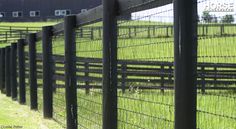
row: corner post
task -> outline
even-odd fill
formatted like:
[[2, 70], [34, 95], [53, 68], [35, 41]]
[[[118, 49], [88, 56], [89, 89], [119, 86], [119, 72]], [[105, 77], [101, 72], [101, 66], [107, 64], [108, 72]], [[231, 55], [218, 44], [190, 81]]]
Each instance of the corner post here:
[[6, 78], [5, 82], [6, 94], [6, 96], [10, 97], [11, 95], [11, 87], [10, 72], [10, 53], [11, 47], [9, 46], [7, 46], [5, 50], [5, 67], [6, 65], [5, 70], [5, 80]]
[[117, 129], [118, 114], [117, 107], [117, 56], [117, 15], [116, 17], [118, 5], [116, 0], [103, 0], [103, 91], [103, 129]]
[[197, 88], [196, 84], [197, 78], [197, 0], [174, 0], [174, 39], [174, 47], [175, 53], [174, 51], [175, 79], [175, 129], [196, 129], [196, 96], [197, 96], [196, 92]]
[[52, 118], [53, 116], [53, 97], [52, 99], [53, 93], [53, 89], [52, 91], [53, 85], [53, 67], [52, 50], [52, 37], [53, 33], [52, 30], [52, 26], [46, 26], [42, 28], [42, 37], [43, 61], [43, 112], [44, 118]]
[[37, 110], [38, 108], [37, 90], [37, 73], [36, 69], [37, 71], [36, 63], [37, 65], [36, 58], [36, 34], [34, 33], [32, 33], [28, 35], [29, 39], [28, 38], [29, 46], [29, 76], [30, 92], [30, 106], [32, 110]]
[[76, 17], [72, 15], [70, 16], [65, 17], [64, 22], [64, 26], [65, 46], [65, 76], [66, 96], [66, 111], [67, 129], [76, 129], [78, 128], [77, 119], [77, 87], [76, 68], [76, 35], [75, 31], [76, 23]]
[[10, 66], [11, 82], [11, 90], [12, 98], [13, 100], [17, 100], [17, 72], [16, 65], [17, 67], [16, 61], [17, 63], [16, 59], [17, 55], [17, 43], [12, 43], [11, 46], [11, 57]]
[[18, 72], [19, 76], [18, 74], [19, 78], [19, 89], [20, 95], [19, 99], [20, 97], [19, 102], [21, 104], [25, 104], [26, 102], [26, 97], [25, 82], [25, 55], [24, 51], [25, 41], [24, 39], [19, 39], [18, 41], [17, 48], [18, 64], [19, 74]]

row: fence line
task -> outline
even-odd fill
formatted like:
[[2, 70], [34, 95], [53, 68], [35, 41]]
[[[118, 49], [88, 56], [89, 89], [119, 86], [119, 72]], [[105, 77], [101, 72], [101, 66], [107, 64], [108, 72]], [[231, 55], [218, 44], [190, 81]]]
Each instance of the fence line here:
[[[118, 20], [133, 12], [141, 11], [170, 4], [173, 0], [131, 0], [127, 1], [121, 0], [103, 0], [103, 5], [97, 7], [86, 12], [65, 17], [64, 22], [51, 26], [42, 27], [42, 31], [36, 31], [30, 34], [24, 35], [31, 31], [27, 29], [17, 42], [9, 46], [0, 49], [0, 86], [1, 92], [9, 96], [15, 101], [19, 95], [19, 104], [25, 104], [30, 101], [30, 106], [32, 110], [39, 110], [42, 108], [44, 117], [54, 119], [68, 129], [85, 128], [101, 128], [106, 129], [129, 128], [151, 128], [150, 123], [156, 123], [153, 128], [197, 129], [201, 124], [197, 125], [197, 121], [198, 114], [209, 115], [216, 117], [228, 119], [233, 122], [236, 120], [234, 114], [211, 112], [203, 107], [199, 108], [197, 104], [198, 99], [197, 92], [201, 92], [202, 96], [209, 95], [214, 97], [216, 93], [211, 92], [212, 90], [221, 92], [224, 91], [235, 91], [236, 77], [236, 63], [209, 62], [211, 61], [197, 62], [197, 58], [205, 57], [205, 55], [198, 55], [197, 46], [197, 40], [212, 37], [234, 37], [235, 33], [228, 33], [226, 30], [236, 26], [234, 25], [221, 24], [217, 25], [201, 25], [197, 28], [197, 0], [177, 0], [174, 4], [174, 25], [137, 25], [129, 26], [129, 20]], [[169, 54], [169, 56], [161, 55], [160, 59], [155, 58], [149, 60], [146, 56], [132, 59], [123, 57], [120, 53], [127, 54], [122, 50], [127, 49], [131, 50], [131, 47], [141, 47], [135, 43], [131, 45], [123, 41], [130, 39], [155, 38], [159, 36], [161, 41], [153, 41], [157, 44], [169, 44], [173, 42], [170, 37], [174, 38], [174, 57]], [[10, 38], [14, 38], [15, 33], [19, 33], [10, 28], [10, 36], [5, 32], [5, 42]], [[150, 39], [149, 43], [141, 44], [143, 50], [145, 46], [153, 47]], [[212, 27], [217, 30], [215, 33], [210, 33], [208, 29]], [[158, 98], [148, 94], [145, 92], [153, 92]], [[234, 96], [221, 95], [234, 100]], [[159, 28], [162, 36], [156, 34]], [[139, 90], [143, 90], [145, 94], [139, 94]], [[151, 111], [143, 112], [147, 107]], [[134, 94], [127, 94], [127, 89]], [[174, 94], [175, 102], [171, 99]], [[96, 24], [102, 24], [102, 27], [97, 26]], [[119, 39], [122, 43], [118, 44]], [[128, 106], [130, 103], [133, 107]], [[92, 46], [85, 46], [88, 44]]]

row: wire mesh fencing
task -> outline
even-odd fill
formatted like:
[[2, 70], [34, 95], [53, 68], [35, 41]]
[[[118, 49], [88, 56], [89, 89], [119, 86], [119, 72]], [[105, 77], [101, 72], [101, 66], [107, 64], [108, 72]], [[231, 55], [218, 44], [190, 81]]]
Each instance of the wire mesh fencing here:
[[43, 66], [42, 59], [43, 61], [42, 56], [42, 41], [37, 41], [35, 46], [36, 52], [36, 73], [37, 81], [36, 79], [37, 83], [36, 81], [37, 87], [37, 98], [38, 110], [41, 112], [43, 112], [43, 68], [42, 64]]
[[[74, 124], [79, 128], [94, 129], [104, 128], [112, 123], [118, 123], [116, 128], [123, 129], [153, 129], [174, 128], [181, 122], [183, 127], [184, 122], [175, 118], [193, 118], [192, 123], [184, 123], [188, 126], [195, 127], [195, 121], [198, 129], [234, 129], [236, 126], [235, 122], [236, 118], [235, 104], [235, 74], [236, 70], [234, 48], [236, 25], [228, 22], [225, 16], [220, 16], [199, 10], [198, 20], [197, 33], [189, 28], [190, 23], [185, 25], [183, 21], [188, 21], [183, 10], [179, 9], [180, 4], [173, 7], [173, 3], [153, 9], [153, 5], [149, 3], [142, 3], [136, 6], [142, 7], [139, 12], [131, 13], [122, 13], [121, 7], [121, 15], [117, 14], [118, 21], [107, 28], [107, 22], [100, 22], [99, 8], [73, 17], [75, 21], [66, 22], [52, 26], [44, 28], [42, 33], [35, 34], [43, 39], [38, 38], [36, 44], [36, 59], [37, 87], [38, 109], [43, 109], [44, 116], [52, 118], [58, 122], [64, 127], [75, 127]], [[24, 103], [24, 89], [25, 91], [26, 103], [29, 104], [31, 92], [29, 84], [30, 80], [30, 69], [29, 46], [19, 47], [18, 58], [18, 80], [20, 96], [20, 101]], [[200, 0], [193, 3], [189, 3], [202, 7], [213, 0]], [[90, 15], [85, 18], [95, 17], [99, 17], [97, 20], [93, 19], [84, 23], [84, 15]], [[110, 37], [106, 37], [112, 29], [117, 35]], [[190, 88], [197, 92], [192, 95], [187, 92], [192, 92]], [[192, 18], [197, 20], [197, 14], [193, 14]], [[190, 80], [186, 80], [188, 74], [191, 74]], [[179, 113], [181, 108], [189, 109]], [[68, 45], [77, 46], [72, 50]], [[79, 24], [70, 26], [69, 22]], [[76, 69], [69, 67], [74, 67], [72, 63], [76, 63]], [[197, 53], [195, 51], [194, 45], [197, 45]], [[185, 112], [190, 112], [195, 114], [185, 114]], [[197, 115], [196, 122], [193, 117]], [[70, 33], [74, 33], [75, 28], [75, 37]], [[192, 61], [197, 57], [197, 62]], [[74, 75], [68, 72], [76, 72]], [[181, 96], [177, 96], [181, 93], [185, 93]], [[96, 15], [89, 16], [94, 12]], [[197, 39], [198, 45], [194, 44]], [[190, 21], [197, 22], [190, 18]], [[197, 26], [192, 26], [193, 30]], [[116, 60], [116, 51], [117, 53], [117, 63]], [[188, 82], [192, 85], [187, 86]], [[187, 48], [192, 49], [189, 52]], [[114, 119], [112, 121], [106, 118]], [[116, 40], [118, 44], [116, 48]], [[72, 100], [77, 101], [76, 104]], [[73, 113], [77, 110], [77, 114]], [[197, 95], [196, 99], [193, 97]]]
[[[234, 16], [229, 12], [224, 12], [220, 13], [210, 12], [204, 11], [199, 19], [198, 28], [199, 33], [198, 40], [198, 79], [197, 77], [198, 82], [197, 111], [197, 127], [201, 129], [214, 129], [227, 128], [232, 129], [236, 127], [235, 120], [236, 122], [236, 116], [234, 108], [236, 106], [235, 99], [235, 60], [235, 49], [234, 44], [236, 40], [235, 35], [235, 25], [229, 21], [225, 21], [225, 16]], [[200, 7], [209, 3], [213, 3], [213, 0], [208, 0], [198, 5]]]
[[77, 94], [78, 116], [78, 128], [95, 129], [102, 129], [102, 95], [103, 97], [102, 90], [102, 37], [102, 22], [97, 23], [86, 26], [80, 27], [76, 29], [76, 63], [77, 69], [76, 73], [77, 79], [77, 87], [78, 85]]
[[65, 97], [65, 81], [64, 58], [64, 48], [65, 50], [64, 43], [64, 34], [62, 33], [58, 33], [60, 34], [53, 35], [52, 40], [52, 50], [53, 60], [51, 64], [52, 64], [53, 70], [53, 110], [53, 118], [64, 126], [66, 125], [66, 113], [65, 104], [66, 106]]
[[26, 103], [29, 107], [30, 103], [30, 92], [29, 77], [29, 44], [28, 46], [27, 41], [25, 41], [24, 49], [25, 61], [25, 91]]
[[118, 22], [118, 94], [118, 128], [126, 129], [143, 128], [154, 128], [158, 129], [169, 128], [173, 128], [174, 121], [173, 80], [173, 69], [174, 71], [173, 62], [173, 14], [173, 8], [158, 8], [157, 11], [149, 10], [145, 10], [134, 14], [121, 17]]

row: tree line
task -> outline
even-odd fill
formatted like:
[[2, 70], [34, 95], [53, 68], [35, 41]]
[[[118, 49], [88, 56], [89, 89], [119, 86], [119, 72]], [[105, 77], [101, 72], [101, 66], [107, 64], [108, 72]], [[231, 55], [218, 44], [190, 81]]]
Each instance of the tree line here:
[[202, 15], [201, 20], [202, 21], [206, 23], [233, 23], [234, 21], [234, 16], [232, 15], [228, 15], [230, 14], [225, 15], [219, 19], [218, 18], [217, 16], [213, 15], [211, 15], [209, 11], [204, 11]]

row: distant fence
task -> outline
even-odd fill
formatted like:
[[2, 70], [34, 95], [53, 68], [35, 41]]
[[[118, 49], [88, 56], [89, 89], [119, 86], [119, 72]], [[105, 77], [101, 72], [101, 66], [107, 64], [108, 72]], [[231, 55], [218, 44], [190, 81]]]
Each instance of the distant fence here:
[[[118, 73], [119, 79], [118, 89], [122, 89], [123, 93], [127, 89], [158, 89], [163, 91], [163, 93], [165, 89], [174, 89], [174, 69], [173, 62], [146, 61], [126, 60], [118, 60]], [[197, 79], [198, 89], [202, 90], [203, 93], [206, 90], [236, 90], [236, 87], [229, 87], [236, 84], [236, 64], [222, 63], [198, 63]], [[81, 74], [77, 76], [77, 81], [85, 83], [82, 85], [78, 85], [78, 88], [87, 89], [85, 90], [94, 89], [101, 89], [103, 85], [96, 85], [96, 83], [101, 83], [103, 78], [95, 75], [98, 74], [102, 74], [102, 59], [97, 58], [93, 58], [77, 57], [77, 67], [76, 71]], [[58, 55], [53, 55], [53, 62], [55, 62], [54, 73], [53, 79], [56, 80], [65, 81], [65, 77], [64, 56]], [[43, 79], [42, 60], [42, 54], [37, 54], [36, 59], [38, 63], [37, 68], [37, 79]], [[27, 72], [26, 77], [27, 79], [29, 76], [29, 63], [27, 63], [25, 67]], [[52, 84], [56, 87], [61, 88], [65, 88], [64, 85]], [[29, 59], [28, 53], [25, 53], [26, 63]], [[129, 85], [128, 83], [133, 83], [133, 85]], [[134, 84], [139, 83], [141, 84]]]
[[[130, 26], [121, 26], [119, 27], [119, 31], [123, 31], [128, 32], [127, 36], [121, 38], [159, 38], [164, 37], [162, 38], [169, 37], [173, 37], [174, 35], [174, 26], [172, 25], [134, 25]], [[24, 36], [30, 33], [37, 32], [41, 30], [41, 27], [33, 27], [13, 26], [0, 26], [0, 38], [2, 43], [16, 40], [20, 38], [27, 38]], [[229, 36], [236, 35], [236, 32], [232, 32], [231, 30], [232, 28], [236, 28], [236, 24], [199, 24], [198, 27], [198, 35], [199, 37], [206, 36]], [[88, 38], [94, 40], [98, 39], [102, 39], [102, 36], [103, 30], [102, 26], [93, 26], [89, 27], [82, 27], [77, 29], [76, 31], [76, 35], [77, 35], [81, 38]]]
[[41, 27], [32, 27], [16, 26], [0, 26], [0, 42], [3, 43], [16, 41], [18, 39], [22, 38], [26, 38], [25, 36], [30, 33], [32, 33], [37, 32], [41, 30]]
[[[205, 1], [187, 0], [176, 0], [173, 9], [152, 14], [146, 14], [143, 19], [121, 20], [131, 13], [171, 4], [173, 0], [131, 0], [127, 1], [121, 0], [103, 0], [103, 4], [86, 12], [65, 17], [64, 22], [51, 26], [42, 27], [41, 31], [35, 30], [29, 34], [29, 30], [16, 31], [10, 30], [5, 32], [5, 42], [9, 38], [14, 39], [14, 33], [21, 38], [9, 46], [0, 49], [0, 86], [1, 92], [22, 104], [29, 104], [32, 110], [42, 111], [44, 118], [52, 118], [68, 129], [84, 128], [89, 129], [148, 129], [152, 128], [157, 129], [169, 128], [182, 129], [194, 129], [199, 128], [203, 129], [236, 127], [236, 115], [234, 110], [235, 104], [236, 63], [233, 46], [236, 31], [230, 30], [236, 28], [235, 24], [204, 24], [197, 26], [197, 5]], [[164, 12], [174, 12], [174, 25], [169, 23], [154, 25], [144, 19]]]

